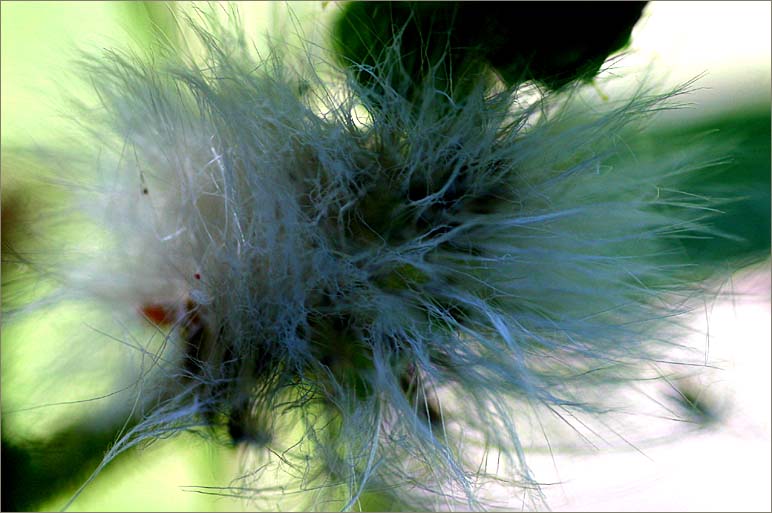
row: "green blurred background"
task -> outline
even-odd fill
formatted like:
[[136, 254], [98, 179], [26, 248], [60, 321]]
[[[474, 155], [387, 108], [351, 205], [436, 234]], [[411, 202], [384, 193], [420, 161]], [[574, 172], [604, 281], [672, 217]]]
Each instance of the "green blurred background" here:
[[[653, 63], [652, 71], [664, 86], [686, 80], [707, 69], [710, 73], [700, 85], [711, 87], [694, 95], [695, 109], [666, 116], [640, 144], [652, 151], [671, 151], [710, 132], [734, 147], [729, 162], [688, 185], [690, 190], [710, 196], [737, 198], [723, 206], [724, 213], [713, 226], [733, 238], [692, 239], [685, 246], [695, 260], [729, 271], [770, 258], [770, 99], [769, 20], [769, 3], [712, 2], [713, 8], [694, 3], [683, 5], [650, 4], [633, 35], [631, 62]], [[69, 304], [43, 315], [2, 328], [2, 510], [59, 510], [99, 463], [106, 448], [114, 442], [132, 403], [129, 392], [93, 402], [28, 409], [44, 404], [93, 397], [131, 381], [131, 376], [107, 377], [104, 369], [120, 360], [121, 353], [105, 347], [96, 352], [81, 340], [72, 341], [72, 327], [90, 315]], [[26, 280], [28, 269], [7, 256], [7, 247], [24, 247], [26, 239], [20, 220], [35, 213], [35, 205], [19, 180], [36, 171], [14, 156], [14, 148], [57, 143], [68, 128], [63, 91], [88, 98], [89, 90], [70, 73], [69, 63], [79, 48], [90, 49], [131, 45], [139, 49], [150, 45], [156, 28], [173, 39], [181, 37], [173, 16], [192, 7], [187, 3], [141, 2], [3, 2], [0, 6], [2, 22], [2, 104], [2, 161], [3, 311], [45, 290], [45, 282]], [[80, 511], [233, 511], [249, 507], [241, 501], [188, 491], [185, 486], [227, 486], [237, 473], [240, 456], [235, 450], [210, 444], [195, 436], [183, 436], [124, 454], [106, 468], [70, 507]], [[314, 2], [295, 4], [242, 2], [238, 5], [248, 31], [255, 36], [288, 28], [290, 6], [301, 24], [330, 17], [337, 5]], [[90, 360], [83, 363], [83, 378], [69, 380], [65, 388], [40, 380], [66, 366], [58, 360], [64, 346], [74, 342], [88, 348]], [[678, 36], [688, 24], [689, 39]], [[615, 88], [603, 89], [613, 97]]]

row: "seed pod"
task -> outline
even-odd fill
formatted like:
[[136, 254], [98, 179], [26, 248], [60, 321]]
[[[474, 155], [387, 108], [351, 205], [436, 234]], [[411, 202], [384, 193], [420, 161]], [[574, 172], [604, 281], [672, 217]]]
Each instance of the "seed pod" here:
[[[413, 98], [417, 87], [425, 80], [456, 98], [463, 97], [484, 73], [486, 63], [511, 87], [532, 79], [551, 89], [559, 89], [577, 80], [592, 80], [609, 55], [628, 45], [633, 27], [640, 17], [646, 2], [355, 2], [347, 3], [336, 20], [334, 35], [341, 61], [344, 65], [355, 66], [357, 79], [371, 85], [377, 76], [406, 97]], [[400, 55], [399, 65], [393, 69], [379, 68], [383, 53], [395, 47]]]

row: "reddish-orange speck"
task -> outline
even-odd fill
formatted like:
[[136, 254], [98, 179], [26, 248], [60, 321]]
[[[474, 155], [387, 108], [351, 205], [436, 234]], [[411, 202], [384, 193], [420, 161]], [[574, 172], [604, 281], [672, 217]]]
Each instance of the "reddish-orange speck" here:
[[174, 320], [174, 311], [167, 306], [157, 304], [143, 305], [140, 310], [145, 317], [156, 325], [164, 325], [171, 324]]

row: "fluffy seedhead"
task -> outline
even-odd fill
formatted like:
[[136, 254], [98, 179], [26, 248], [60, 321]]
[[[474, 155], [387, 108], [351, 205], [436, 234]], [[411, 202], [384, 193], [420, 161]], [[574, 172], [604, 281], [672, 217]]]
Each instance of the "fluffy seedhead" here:
[[631, 99], [594, 108], [577, 90], [539, 94], [525, 88], [490, 87], [489, 76], [462, 99], [452, 99], [425, 80], [415, 101], [390, 88], [389, 73], [399, 72], [398, 51], [384, 51], [379, 65], [353, 68], [350, 76], [371, 73], [372, 81], [354, 80], [320, 60], [301, 60], [279, 50], [262, 56], [253, 51], [232, 17], [226, 29], [207, 15], [190, 25], [198, 38], [197, 51], [159, 47], [151, 59], [113, 51], [83, 61], [101, 104], [83, 115], [83, 154], [99, 154], [73, 181], [74, 213], [100, 227], [104, 240], [84, 258], [60, 259], [55, 270], [67, 294], [92, 299], [163, 331], [166, 341], [153, 387], [147, 386], [141, 413], [104, 460], [142, 441], [192, 429], [255, 448], [245, 483], [219, 491], [274, 502], [267, 479], [279, 468], [288, 477], [281, 494], [307, 489], [311, 508], [355, 510], [368, 492], [394, 496], [398, 504], [437, 508], [479, 508], [479, 488], [488, 478], [505, 479], [530, 501], [539, 501], [538, 487], [525, 462], [524, 447], [535, 418], [594, 419], [609, 408], [610, 388], [647, 375], [649, 362], [661, 361], [679, 339], [678, 315], [689, 310], [698, 290], [683, 279], [684, 263], [674, 239], [700, 230], [699, 222], [708, 212], [705, 199], [677, 191], [680, 175], [698, 170], [699, 147], [677, 156], [638, 154], [626, 144], [654, 112], [671, 106], [679, 91], [661, 96], [636, 93]]

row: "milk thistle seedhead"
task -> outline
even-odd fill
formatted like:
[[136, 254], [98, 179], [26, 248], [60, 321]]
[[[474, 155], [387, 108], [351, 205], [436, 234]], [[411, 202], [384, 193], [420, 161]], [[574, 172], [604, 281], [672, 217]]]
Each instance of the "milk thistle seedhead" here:
[[[579, 100], [576, 87], [535, 95], [520, 84], [508, 86], [483, 73], [459, 97], [437, 88], [433, 67], [404, 94], [391, 81], [402, 61], [396, 45], [386, 46], [376, 62], [343, 70], [323, 61], [302, 65], [278, 48], [264, 57], [253, 53], [234, 15], [223, 25], [206, 15], [191, 23], [203, 54], [160, 46], [152, 60], [114, 51], [82, 62], [102, 104], [84, 118], [86, 146], [100, 150], [93, 172], [79, 177], [75, 203], [107, 236], [89, 261], [59, 262], [65, 292], [94, 299], [164, 329], [168, 343], [160, 392], [155, 391], [132, 429], [111, 449], [104, 462], [141, 441], [187, 430], [207, 430], [249, 447], [293, 478], [298, 489], [310, 490], [311, 508], [352, 510], [369, 490], [397, 497], [401, 504], [443, 508], [481, 508], [477, 488], [488, 478], [505, 478], [538, 502], [537, 480], [526, 467], [523, 438], [530, 415], [592, 419], [610, 406], [602, 400], [617, 383], [645, 376], [647, 362], [659, 361], [675, 343], [681, 326], [673, 317], [688, 310], [698, 290], [678, 273], [684, 265], [671, 239], [700, 228], [706, 200], [677, 192], [680, 174], [694, 171], [701, 147], [689, 149], [680, 157], [631, 155], [624, 139], [682, 91], [661, 95], [642, 94], [595, 108]], [[257, 485], [236, 492], [258, 498], [275, 497]], [[479, 461], [496, 452], [504, 476]]]

